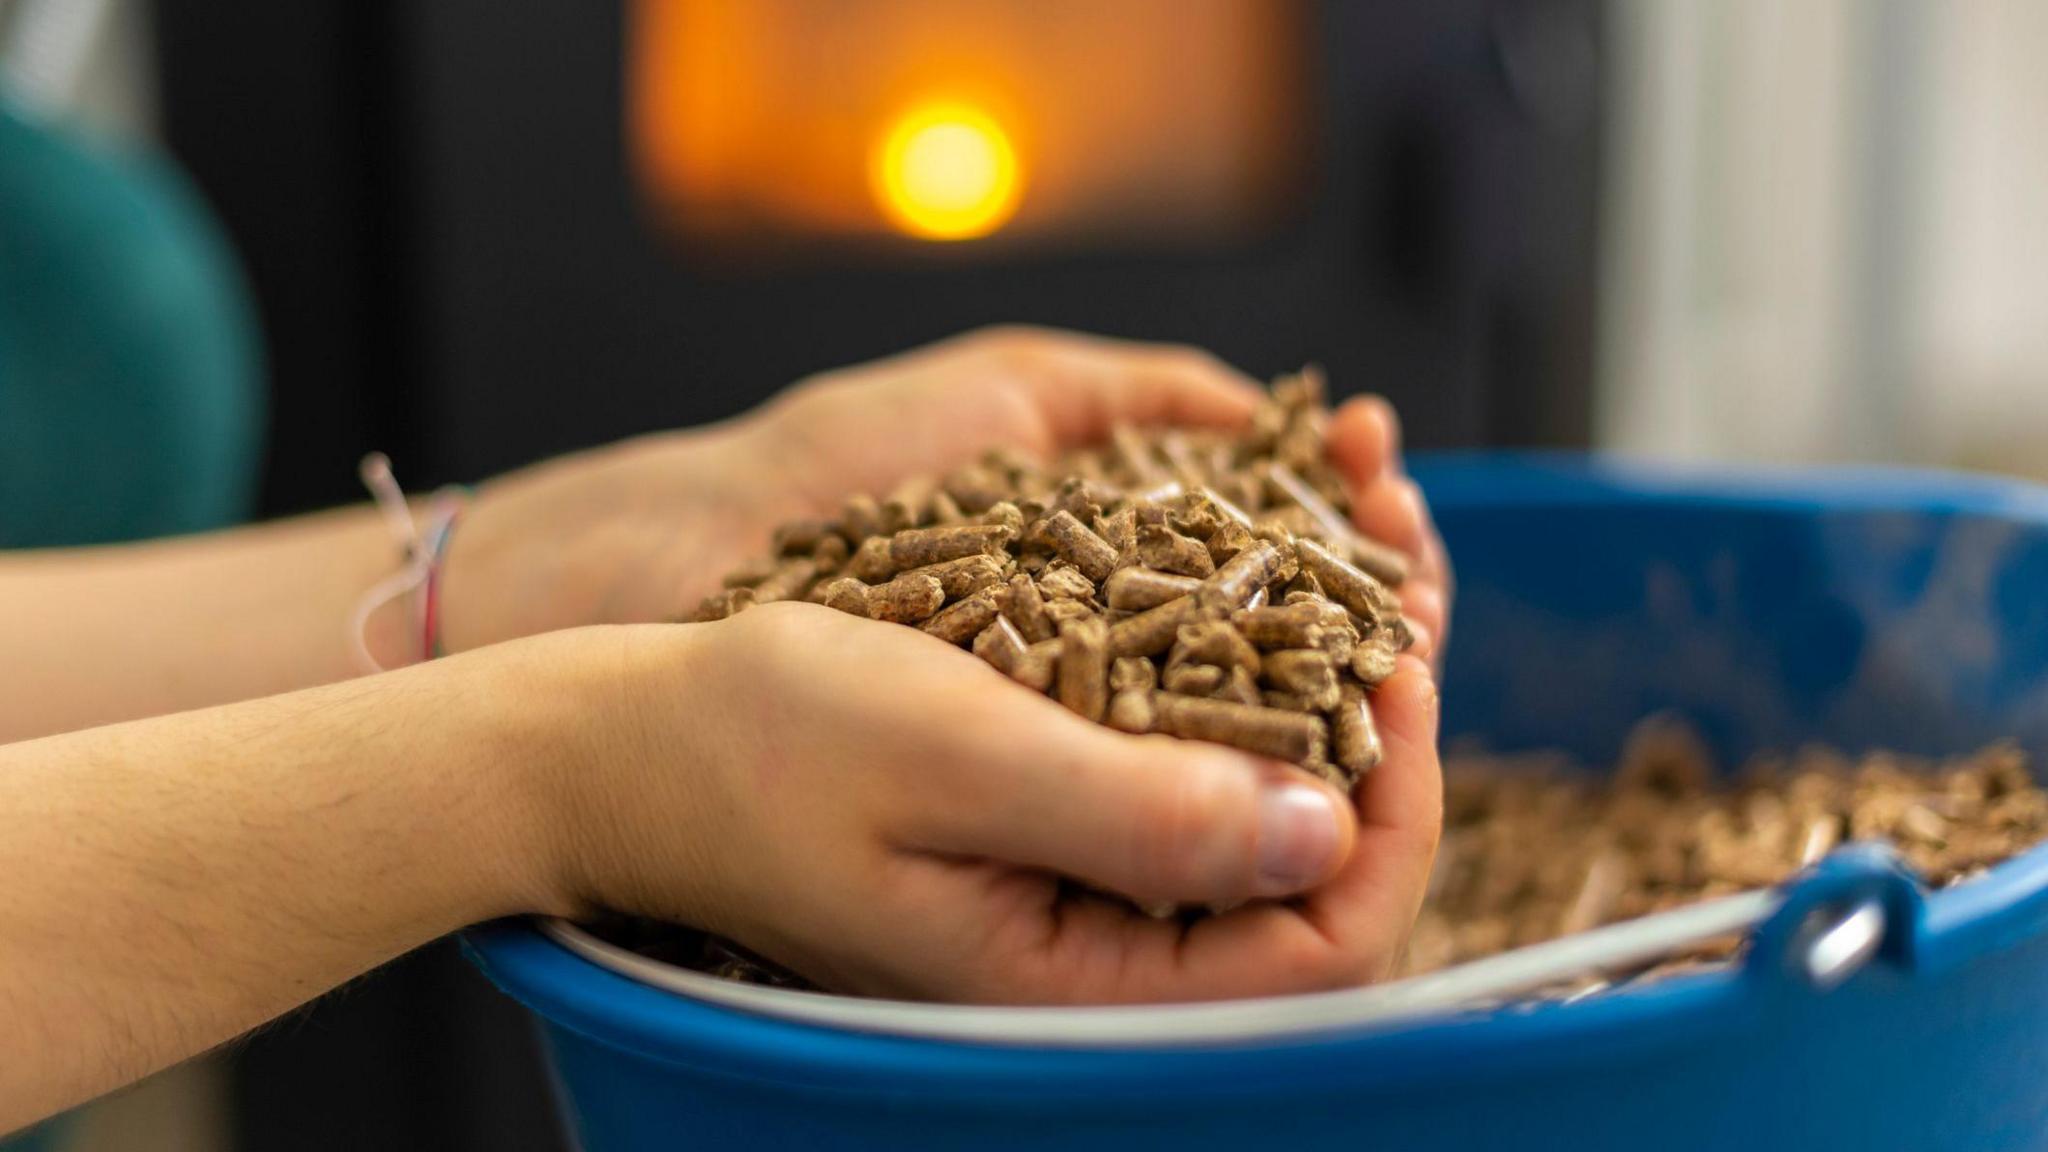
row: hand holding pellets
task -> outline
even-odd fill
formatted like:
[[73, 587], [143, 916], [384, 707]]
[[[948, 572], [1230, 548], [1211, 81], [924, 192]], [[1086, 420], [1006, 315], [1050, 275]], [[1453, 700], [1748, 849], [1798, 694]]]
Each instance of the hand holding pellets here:
[[787, 524], [776, 534], [774, 558], [731, 575], [696, 616], [711, 621], [772, 600], [805, 599], [856, 615], [914, 626], [946, 642], [966, 647], [1025, 687], [1046, 692], [1077, 714], [1134, 733], [1153, 732], [1220, 743], [1294, 763], [1348, 789], [1381, 758], [1369, 698], [1412, 641], [1397, 590], [1408, 569], [1403, 555], [1352, 530], [1343, 483], [1324, 458], [1322, 386], [1316, 373], [1281, 379], [1243, 434], [1119, 429], [1109, 444], [1044, 465], [1002, 452], [936, 481], [907, 483], [882, 501], [855, 495], [835, 521]]

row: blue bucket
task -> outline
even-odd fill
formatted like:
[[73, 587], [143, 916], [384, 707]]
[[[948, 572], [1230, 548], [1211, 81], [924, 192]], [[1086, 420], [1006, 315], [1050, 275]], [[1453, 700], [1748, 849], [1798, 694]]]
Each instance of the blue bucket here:
[[[730, 1004], [664, 990], [614, 971], [533, 924], [498, 924], [469, 934], [471, 954], [496, 983], [541, 1018], [571, 1122], [589, 1152], [705, 1147], [1218, 1147], [1238, 1151], [1293, 1141], [1404, 1149], [1887, 1149], [2048, 1147], [2048, 851], [2038, 849], [1963, 887], [1928, 895], [1880, 849], [1849, 847], [1739, 915], [1761, 921], [1741, 966], [1560, 1003], [1433, 1007], [1427, 995], [1389, 1011], [1399, 987], [1199, 1008], [1064, 1010], [917, 1008], [809, 996], [851, 1014], [788, 1009], [790, 992]], [[1675, 708], [1695, 720], [1724, 760], [1810, 741], [1944, 755], [2008, 737], [2039, 758], [2048, 740], [2048, 491], [1989, 480], [1887, 472], [1700, 475], [1545, 457], [1449, 457], [1416, 464], [1456, 560], [1461, 585], [1445, 695], [1446, 738], [1477, 737], [1496, 750], [1562, 748], [1593, 764], [1611, 763], [1629, 726], [1646, 713]], [[1824, 980], [1817, 960], [1857, 924], [1870, 932]]]

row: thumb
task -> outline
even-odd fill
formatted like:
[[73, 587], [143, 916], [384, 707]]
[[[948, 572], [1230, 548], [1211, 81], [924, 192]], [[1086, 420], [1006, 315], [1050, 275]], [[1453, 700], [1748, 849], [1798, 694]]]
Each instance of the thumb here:
[[1020, 737], [1020, 725], [974, 752], [989, 790], [980, 803], [948, 804], [933, 812], [921, 847], [1062, 873], [1141, 901], [1207, 903], [1292, 895], [1315, 887], [1338, 872], [1353, 847], [1356, 821], [1348, 801], [1330, 785], [1288, 765], [1220, 746], [1159, 736], [1130, 736], [1094, 725], [1049, 705], [1047, 715]]

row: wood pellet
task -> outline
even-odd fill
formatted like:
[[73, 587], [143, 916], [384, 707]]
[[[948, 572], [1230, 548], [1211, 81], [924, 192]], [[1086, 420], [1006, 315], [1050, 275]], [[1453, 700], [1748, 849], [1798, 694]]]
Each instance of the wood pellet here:
[[1308, 371], [1277, 381], [1243, 434], [1117, 427], [1108, 443], [1043, 465], [1000, 451], [944, 477], [909, 481], [885, 496], [851, 495], [837, 517], [784, 524], [773, 536], [774, 554], [731, 572], [693, 618], [718, 621], [761, 603], [804, 599], [859, 617], [916, 627], [935, 640], [966, 648], [1027, 689], [1047, 694], [1078, 715], [1128, 731], [1210, 741], [1293, 763], [1349, 790], [1380, 758], [1370, 696], [1413, 640], [1399, 612], [1407, 558], [1352, 528], [1342, 479], [1323, 456], [1324, 400], [1320, 376]]

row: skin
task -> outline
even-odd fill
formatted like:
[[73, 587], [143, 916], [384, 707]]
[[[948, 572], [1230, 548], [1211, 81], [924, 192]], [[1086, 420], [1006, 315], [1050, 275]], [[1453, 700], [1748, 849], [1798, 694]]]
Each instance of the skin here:
[[[0, 877], [0, 1050], [38, 1058], [0, 1061], [0, 1132], [25, 1124], [220, 1043], [435, 936], [493, 916], [624, 911], [697, 923], [846, 991], [979, 1002], [1148, 1002], [1278, 993], [1366, 982], [1389, 970], [1418, 909], [1440, 822], [1435, 693], [1427, 660], [1410, 655], [1376, 698], [1387, 758], [1350, 799], [1294, 769], [1215, 746], [1122, 734], [1084, 722], [931, 637], [804, 604], [769, 605], [716, 624], [668, 626], [787, 517], [830, 512], [843, 494], [954, 466], [999, 443], [1041, 452], [1098, 438], [1113, 420], [1231, 425], [1250, 409], [1247, 383], [1197, 352], [1003, 329], [813, 380], [739, 421], [568, 457], [488, 483], [458, 529], [446, 572], [447, 639], [460, 656], [353, 680], [339, 626], [355, 596], [392, 567], [391, 545], [367, 509], [165, 544], [0, 558], [0, 735]], [[1347, 405], [1332, 423], [1332, 456], [1357, 490], [1359, 526], [1415, 553], [1421, 574], [1402, 592], [1428, 635], [1442, 636], [1448, 579], [1440, 544], [1399, 468], [1392, 412], [1370, 400]], [[1202, 902], [1285, 895], [1186, 927], [1147, 919], [1108, 899], [1064, 895], [1055, 873], [1139, 898]], [[371, 641], [390, 662], [405, 658], [403, 628], [385, 619]]]

